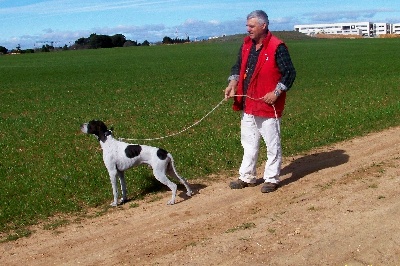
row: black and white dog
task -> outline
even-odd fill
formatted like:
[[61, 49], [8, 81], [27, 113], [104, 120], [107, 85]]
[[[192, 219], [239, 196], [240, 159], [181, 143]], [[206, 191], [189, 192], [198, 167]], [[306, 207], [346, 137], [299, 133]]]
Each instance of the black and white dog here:
[[172, 155], [166, 151], [162, 149], [145, 145], [131, 144], [120, 141], [113, 138], [112, 133], [102, 121], [93, 120], [88, 123], [86, 123], [81, 126], [81, 130], [83, 133], [96, 135], [103, 150], [103, 161], [109, 173], [114, 199], [110, 206], [117, 206], [118, 202], [118, 197], [117, 176], [119, 177], [122, 193], [120, 204], [127, 202], [126, 189], [126, 185], [124, 175], [124, 171], [132, 167], [142, 164], [147, 164], [152, 167], [155, 178], [163, 184], [169, 187], [172, 192], [172, 197], [167, 204], [170, 205], [174, 204], [177, 190], [177, 185], [168, 179], [167, 174], [178, 179], [186, 188], [187, 192], [186, 195], [191, 196], [192, 192], [186, 180], [180, 176], [175, 169]]

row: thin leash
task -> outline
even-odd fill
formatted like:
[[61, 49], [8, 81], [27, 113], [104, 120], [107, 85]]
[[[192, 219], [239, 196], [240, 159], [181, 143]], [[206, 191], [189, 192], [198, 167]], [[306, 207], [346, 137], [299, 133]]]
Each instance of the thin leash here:
[[[164, 136], [153, 138], [145, 138], [141, 139], [135, 138], [117, 138], [120, 140], [131, 141], [135, 141], [137, 140], [142, 141], [146, 141], [159, 140], [175, 136], [181, 134], [186, 131], [195, 126], [201, 122], [212, 113], [225, 101], [227, 101], [228, 100], [224, 98], [210, 111], [204, 116], [199, 120], [193, 124], [188, 127], [185, 128], [178, 132]], [[245, 95], [232, 95], [235, 96], [247, 97], [253, 100], [260, 100], [263, 98], [253, 98], [249, 96]], [[278, 119], [276, 110], [274, 105], [272, 105], [274, 109], [276, 121]]]
[[120, 140], [132, 141], [135, 140], [146, 141], [159, 140], [178, 135], [186, 131], [200, 123], [203, 120], [216, 110], [225, 100], [225, 98], [219, 102], [216, 106], [203, 117], [199, 120], [190, 126], [178, 132], [168, 135], [160, 137], [154, 138], [135, 139], [121, 138], [118, 139]]

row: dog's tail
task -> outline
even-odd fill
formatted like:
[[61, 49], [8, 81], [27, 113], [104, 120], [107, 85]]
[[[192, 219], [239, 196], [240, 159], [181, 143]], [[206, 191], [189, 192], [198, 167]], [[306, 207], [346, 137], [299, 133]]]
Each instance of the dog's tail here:
[[180, 181], [181, 177], [183, 180], [183, 177], [179, 176], [179, 175], [176, 170], [173, 157], [172, 154], [168, 153], [167, 156], [169, 160], [168, 161], [167, 170], [167, 174], [178, 179]]

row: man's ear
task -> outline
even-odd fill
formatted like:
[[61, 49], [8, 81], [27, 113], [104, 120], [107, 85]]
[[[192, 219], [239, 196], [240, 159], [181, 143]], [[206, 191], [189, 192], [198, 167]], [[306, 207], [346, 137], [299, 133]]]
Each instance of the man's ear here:
[[268, 27], [268, 24], [267, 23], [263, 23], [263, 29], [266, 31]]

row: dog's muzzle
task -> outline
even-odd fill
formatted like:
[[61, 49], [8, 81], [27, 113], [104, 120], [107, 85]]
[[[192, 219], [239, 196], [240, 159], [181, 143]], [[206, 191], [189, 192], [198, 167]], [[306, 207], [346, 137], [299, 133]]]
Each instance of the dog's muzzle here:
[[82, 124], [81, 127], [81, 132], [85, 133], [86, 134], [87, 134], [88, 126], [88, 124], [86, 123], [84, 124]]

